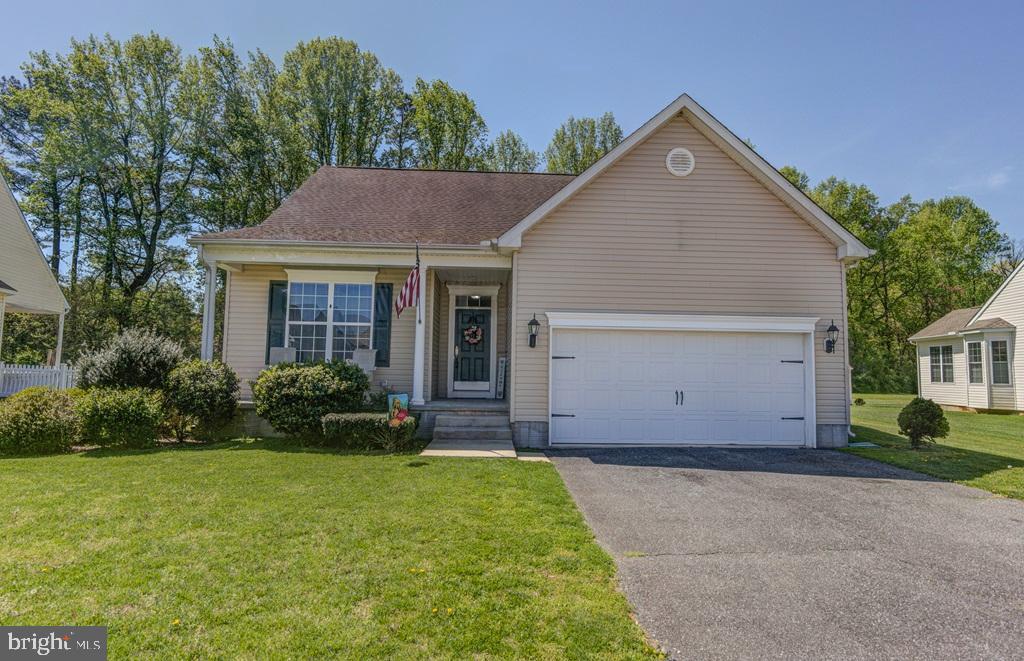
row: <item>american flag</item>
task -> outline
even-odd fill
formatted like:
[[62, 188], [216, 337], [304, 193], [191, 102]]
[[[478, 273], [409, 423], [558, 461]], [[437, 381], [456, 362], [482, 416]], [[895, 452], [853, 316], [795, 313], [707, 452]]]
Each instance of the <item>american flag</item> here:
[[410, 272], [395, 303], [396, 314], [396, 318], [400, 317], [401, 312], [406, 308], [417, 306], [419, 298], [420, 276], [420, 266], [419, 249], [417, 243], [416, 250], [416, 264]]

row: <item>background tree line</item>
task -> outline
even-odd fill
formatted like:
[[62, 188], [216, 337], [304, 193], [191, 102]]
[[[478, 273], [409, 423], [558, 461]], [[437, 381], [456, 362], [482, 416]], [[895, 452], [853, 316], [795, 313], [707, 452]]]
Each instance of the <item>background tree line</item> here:
[[[196, 354], [199, 340], [199, 269], [183, 238], [196, 231], [213, 231], [258, 224], [317, 168], [324, 165], [473, 170], [581, 172], [620, 142], [624, 135], [612, 115], [567, 119], [541, 154], [510, 129], [491, 137], [473, 98], [444, 81], [419, 79], [407, 86], [395, 72], [351, 41], [333, 37], [297, 43], [278, 63], [259, 50], [242, 55], [227, 41], [214, 37], [211, 44], [188, 56], [168, 39], [152, 33], [120, 42], [109, 37], [72, 41], [67, 53], [31, 53], [18, 76], [0, 78], [0, 169], [15, 189], [73, 308], [66, 325], [66, 356], [73, 361], [85, 347], [99, 345], [123, 328], [155, 327]], [[1021, 257], [1022, 247], [1000, 232], [996, 222], [966, 196], [916, 202], [907, 197], [885, 206], [867, 187], [831, 177], [812, 187], [806, 174], [788, 165], [781, 172], [877, 253], [848, 272], [850, 339], [855, 388], [864, 392], [914, 389], [914, 352], [906, 337], [951, 309], [982, 303]], [[1, 359], [38, 363], [53, 342], [53, 318], [8, 314]]]
[[[258, 224], [318, 167], [325, 165], [469, 170], [534, 171], [542, 160], [516, 132], [505, 130], [490, 140], [487, 125], [470, 96], [444, 81], [417, 79], [409, 87], [374, 55], [341, 37], [300, 42], [277, 63], [261, 51], [240, 55], [229, 41], [215, 37], [210, 45], [189, 56], [168, 39], [152, 33], [118, 41], [110, 37], [73, 40], [65, 53], [32, 52], [18, 76], [0, 78], [0, 168], [15, 190], [73, 307], [66, 324], [65, 354], [72, 362], [84, 347], [100, 344], [122, 328], [156, 326], [194, 352], [198, 346], [198, 269], [183, 239], [195, 231], [215, 231]], [[548, 168], [579, 173], [619, 141], [622, 133], [609, 113], [599, 119], [568, 119], [545, 152]], [[54, 319], [10, 314], [1, 359], [37, 363], [53, 343]]]

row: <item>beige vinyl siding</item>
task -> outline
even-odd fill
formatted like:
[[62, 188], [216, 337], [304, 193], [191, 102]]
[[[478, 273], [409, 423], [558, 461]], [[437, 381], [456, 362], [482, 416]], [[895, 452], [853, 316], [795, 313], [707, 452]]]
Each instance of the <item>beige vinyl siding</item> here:
[[[283, 268], [274, 266], [246, 266], [243, 271], [231, 273], [227, 283], [223, 354], [225, 362], [235, 370], [241, 381], [241, 400], [251, 400], [250, 384], [266, 366], [267, 319], [270, 281], [287, 281], [287, 275]], [[409, 309], [398, 319], [392, 318], [390, 367], [377, 368], [371, 378], [375, 387], [381, 387], [384, 382], [395, 391], [410, 392], [412, 383], [412, 361], [414, 338], [415, 309]], [[406, 270], [381, 270], [377, 275], [376, 282], [389, 282], [394, 285], [393, 298], [398, 294], [407, 274]]]
[[[1006, 387], [992, 386], [993, 408], [996, 398], [1007, 408], [1024, 411], [1024, 389], [1016, 385], [1024, 381], [1024, 350], [1020, 350], [1018, 337], [1024, 326], [1024, 267], [1016, 271], [979, 319], [1002, 318], [1016, 327], [1017, 333], [1009, 333], [1009, 346], [1012, 370], [1010, 390], [1014, 393], [1011, 397], [1005, 393]], [[1005, 391], [997, 395], [997, 390]]]
[[[959, 406], [968, 406], [968, 398], [966, 358], [964, 340], [958, 336], [953, 338], [928, 341], [917, 342], [919, 390], [920, 396], [926, 399], [930, 399], [940, 404]], [[930, 373], [930, 349], [934, 346], [953, 346], [953, 375], [954, 381], [950, 383], [932, 383]], [[986, 369], [986, 381], [989, 373]]]
[[0, 177], [0, 280], [17, 291], [6, 298], [7, 312], [31, 311], [58, 314], [64, 310], [65, 304], [63, 296], [35, 239], [6, 183]]
[[[548, 333], [544, 312], [557, 310], [819, 316], [816, 337], [817, 423], [847, 424], [849, 414], [845, 341], [830, 355], [823, 352], [824, 332], [833, 318], [846, 334], [842, 267], [833, 245], [681, 117], [675, 118], [523, 236], [522, 247], [515, 260], [516, 316], [512, 324], [515, 348], [513, 417], [520, 421], [547, 421], [548, 371]], [[686, 147], [696, 156], [696, 170], [686, 178], [677, 178], [666, 171], [665, 158], [670, 148]], [[525, 327], [535, 312], [542, 325], [536, 349], [529, 348]]]

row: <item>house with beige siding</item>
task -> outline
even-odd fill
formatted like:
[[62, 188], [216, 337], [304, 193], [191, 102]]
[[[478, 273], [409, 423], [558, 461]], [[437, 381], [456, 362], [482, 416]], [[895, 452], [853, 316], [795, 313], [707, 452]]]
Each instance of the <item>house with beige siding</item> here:
[[[52, 362], [59, 367], [61, 360], [64, 317], [68, 309], [68, 304], [7, 182], [0, 175], [0, 348], [3, 341], [3, 324], [6, 312], [51, 315], [58, 319], [54, 350], [51, 355]], [[9, 373], [15, 369], [0, 362], [0, 396], [11, 395], [19, 384], [34, 383], [31, 379], [37, 376], [43, 379], [40, 383], [47, 383], [48, 374], [38, 373], [21, 374], [17, 383]], [[32, 372], [27, 368], [18, 367], [17, 372]]]
[[[248, 398], [250, 381], [274, 361], [348, 359], [363, 364], [376, 388], [408, 393], [429, 434], [432, 417], [444, 411], [500, 413], [504, 430], [520, 447], [655, 444], [833, 447], [847, 444], [850, 402], [845, 273], [871, 251], [691, 98], [683, 94], [580, 175], [402, 170], [322, 167], [259, 226], [192, 237], [208, 270], [202, 356], [212, 358], [216, 269], [227, 272], [222, 356], [240, 375]], [[397, 313], [395, 302], [417, 259], [421, 285], [417, 305]]]
[[1024, 323], [1024, 263], [1022, 263], [1008, 277], [983, 306], [953, 310], [909, 338], [916, 348], [918, 387], [919, 396], [932, 400], [942, 405], [968, 409], [1024, 412], [1024, 389], [1016, 387], [1024, 378], [1024, 351], [1018, 352], [1015, 347], [1016, 329]]

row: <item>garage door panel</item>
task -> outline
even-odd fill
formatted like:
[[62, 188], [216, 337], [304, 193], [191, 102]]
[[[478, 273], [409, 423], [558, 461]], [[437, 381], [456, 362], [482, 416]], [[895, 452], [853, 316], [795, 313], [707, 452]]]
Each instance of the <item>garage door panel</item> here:
[[691, 331], [618, 331], [554, 329], [552, 354], [576, 357], [552, 362], [552, 412], [577, 416], [552, 418], [551, 437], [552, 443], [620, 444], [802, 444], [804, 439], [805, 369], [803, 358], [805, 336], [797, 334], [695, 332]]

